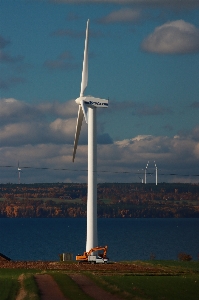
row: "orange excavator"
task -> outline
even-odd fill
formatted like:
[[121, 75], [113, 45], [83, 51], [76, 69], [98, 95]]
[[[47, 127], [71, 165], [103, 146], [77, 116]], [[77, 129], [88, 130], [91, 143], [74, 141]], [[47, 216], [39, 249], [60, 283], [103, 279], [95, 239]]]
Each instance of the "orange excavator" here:
[[[106, 255], [107, 253], [108, 246], [97, 246], [87, 251], [89, 252], [84, 252], [83, 255], [77, 255], [76, 257], [76, 261], [80, 262], [79, 263], [83, 262], [94, 263], [107, 263], [108, 261], [108, 259]], [[100, 250], [104, 252], [99, 253], [96, 255], [95, 253]]]

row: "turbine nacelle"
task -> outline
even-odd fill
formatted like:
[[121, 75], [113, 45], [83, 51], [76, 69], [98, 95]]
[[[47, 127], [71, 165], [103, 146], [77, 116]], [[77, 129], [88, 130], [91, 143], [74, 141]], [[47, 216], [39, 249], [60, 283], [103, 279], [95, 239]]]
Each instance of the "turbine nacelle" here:
[[108, 101], [107, 99], [103, 99], [90, 96], [86, 96], [84, 102], [85, 105], [89, 107], [94, 107], [107, 108], [108, 106]]
[[82, 96], [80, 97], [75, 100], [78, 105], [82, 105], [82, 103], [83, 101], [85, 105], [89, 107], [98, 107], [107, 108], [108, 106], [108, 100], [106, 99], [97, 98], [92, 96]]
[[[108, 106], [108, 100], [106, 99], [97, 98], [92, 96], [81, 96], [75, 100], [76, 102], [79, 106], [79, 111], [77, 120], [77, 124], [83, 121], [78, 119], [81, 118], [82, 118], [82, 112], [83, 114], [86, 122], [88, 125], [88, 115], [86, 107], [95, 108], [93, 107], [107, 108]], [[80, 112], [80, 116], [79, 114]], [[81, 126], [80, 127], [81, 129]]]

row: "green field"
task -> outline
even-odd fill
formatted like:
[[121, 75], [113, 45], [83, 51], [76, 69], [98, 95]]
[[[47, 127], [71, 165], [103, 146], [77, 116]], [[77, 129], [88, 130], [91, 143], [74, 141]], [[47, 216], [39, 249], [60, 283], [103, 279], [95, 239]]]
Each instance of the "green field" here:
[[111, 276], [95, 276], [94, 280], [105, 289], [110, 292], [119, 296], [124, 299], [144, 299], [159, 300], [163, 299], [168, 300], [194, 300], [199, 299], [199, 275], [170, 276], [149, 276], [119, 275]]
[[54, 272], [51, 274], [55, 281], [56, 281], [65, 297], [67, 297], [67, 299], [74, 300], [80, 299], [83, 300], [90, 300], [94, 299], [84, 293], [74, 281], [66, 274], [62, 272]]
[[15, 300], [18, 293], [21, 287], [21, 281], [25, 291], [27, 292], [26, 296], [23, 300], [38, 300], [40, 299], [39, 295], [39, 291], [35, 282], [34, 278], [35, 270], [13, 269], [0, 269], [0, 300]]
[[[103, 271], [103, 266], [86, 272], [84, 271], [79, 271], [93, 280], [97, 285], [115, 295], [117, 295], [122, 299], [135, 299], [144, 300], [148, 299], [155, 300], [195, 300], [199, 299], [199, 261], [184, 262], [172, 261], [161, 261], [137, 262], [128, 262], [128, 264], [143, 265], [146, 270], [144, 273], [135, 273], [122, 269], [122, 263], [120, 270], [108, 272]], [[52, 271], [48, 270], [43, 271], [39, 270], [11, 269], [0, 269], [0, 300], [14, 300], [16, 297], [21, 287], [23, 287], [25, 294], [24, 300], [40, 300], [40, 294], [34, 279], [34, 274], [43, 273], [49, 273], [58, 284], [64, 295], [69, 299], [73, 300], [77, 299], [86, 300], [91, 300], [91, 298], [82, 291], [78, 286], [68, 275], [72, 271], [56, 270]], [[165, 272], [161, 274], [157, 272], [151, 273], [146, 271], [148, 266], [153, 266], [155, 270], [161, 267]]]
[[7, 299], [14, 300], [16, 297], [18, 290], [20, 287], [20, 285], [18, 281], [18, 278], [21, 273], [21, 271], [19, 270], [0, 270], [0, 299], [2, 300]]

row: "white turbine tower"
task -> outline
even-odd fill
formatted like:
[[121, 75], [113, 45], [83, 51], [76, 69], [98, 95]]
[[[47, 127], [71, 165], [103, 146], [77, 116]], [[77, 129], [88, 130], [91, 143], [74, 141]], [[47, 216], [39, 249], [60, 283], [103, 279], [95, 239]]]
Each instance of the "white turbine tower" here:
[[92, 248], [98, 246], [97, 225], [97, 142], [96, 137], [97, 133], [96, 122], [96, 108], [99, 107], [103, 108], [108, 107], [108, 100], [104, 99], [97, 98], [90, 96], [84, 96], [84, 92], [87, 86], [88, 80], [88, 50], [89, 28], [89, 19], [87, 22], [85, 44], [83, 65], [81, 86], [80, 95], [75, 101], [79, 105], [75, 137], [74, 143], [73, 158], [73, 163], [74, 161], [79, 137], [83, 119], [83, 115], [88, 126], [88, 180], [87, 203], [87, 230], [86, 251], [88, 251]]
[[145, 185], [146, 183], [146, 174], [149, 163], [149, 160], [145, 168]]
[[19, 160], [18, 163], [18, 182], [20, 185], [20, 176], [21, 168], [19, 166]]
[[[139, 179], [141, 179], [141, 183], [143, 183], [143, 178], [142, 178], [138, 175]], [[143, 170], [142, 168], [141, 171]], [[139, 169], [138, 172], [140, 171]], [[137, 173], [139, 174], [141, 173]]]
[[158, 178], [158, 169], [156, 164], [154, 160], [156, 172], [156, 184], [157, 186]]

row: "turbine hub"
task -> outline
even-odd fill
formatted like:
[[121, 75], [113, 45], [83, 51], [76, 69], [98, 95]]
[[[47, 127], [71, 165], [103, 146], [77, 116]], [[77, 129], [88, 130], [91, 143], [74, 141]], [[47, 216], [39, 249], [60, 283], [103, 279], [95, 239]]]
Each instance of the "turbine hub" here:
[[81, 97], [81, 96], [74, 101], [79, 105], [81, 104], [81, 101], [85, 99], [85, 97]]

